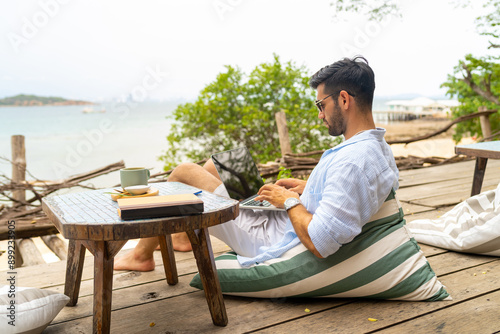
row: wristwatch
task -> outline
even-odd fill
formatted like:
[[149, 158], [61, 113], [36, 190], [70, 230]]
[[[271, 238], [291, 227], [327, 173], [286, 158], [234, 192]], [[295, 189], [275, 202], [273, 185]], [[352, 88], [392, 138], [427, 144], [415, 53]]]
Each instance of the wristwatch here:
[[292, 208], [296, 206], [297, 205], [301, 204], [300, 200], [296, 198], [292, 197], [291, 198], [287, 198], [284, 203], [284, 207], [286, 211], [287, 211]]

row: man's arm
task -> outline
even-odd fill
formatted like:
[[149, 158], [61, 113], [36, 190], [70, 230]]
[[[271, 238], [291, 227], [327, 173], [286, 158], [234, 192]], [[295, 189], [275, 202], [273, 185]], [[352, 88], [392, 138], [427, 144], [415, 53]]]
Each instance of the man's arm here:
[[[316, 249], [308, 233], [308, 227], [313, 217], [302, 204], [299, 204], [287, 211], [295, 231], [299, 239], [306, 248], [318, 257], [323, 258]], [[258, 196], [255, 200], [265, 200], [277, 207], [284, 208], [284, 203], [287, 198], [293, 197], [299, 199], [299, 195], [297, 192], [286, 189], [283, 187], [276, 184], [269, 184], [263, 186], [259, 191]]]

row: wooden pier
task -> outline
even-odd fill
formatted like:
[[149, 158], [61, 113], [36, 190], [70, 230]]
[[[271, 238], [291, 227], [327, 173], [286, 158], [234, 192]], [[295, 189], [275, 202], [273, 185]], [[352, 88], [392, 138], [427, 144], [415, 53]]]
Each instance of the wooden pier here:
[[[260, 299], [233, 297], [224, 297], [229, 319], [228, 327], [216, 327], [212, 323], [203, 292], [190, 288], [189, 283], [196, 272], [196, 264], [191, 252], [175, 254], [179, 276], [179, 284], [170, 287], [165, 279], [160, 252], [155, 253], [157, 267], [153, 272], [114, 272], [111, 333], [242, 333], [247, 332], [270, 333], [473, 333], [491, 333], [500, 331], [500, 258], [457, 253], [425, 245], [421, 245], [432, 267], [453, 298], [452, 301], [424, 302], [377, 301], [364, 299]], [[470, 196], [475, 161], [466, 161], [447, 165], [402, 171], [400, 175], [400, 188], [398, 194], [408, 221], [420, 218], [436, 218]], [[92, 333], [93, 271], [92, 257], [86, 257], [79, 300], [76, 306], [63, 309], [44, 333]], [[65, 261], [54, 263], [18, 268], [18, 285], [36, 287], [62, 292], [64, 288]], [[483, 191], [495, 188], [500, 181], [500, 160], [489, 160], [483, 185]], [[217, 255], [229, 250], [227, 246], [213, 237], [213, 251]]]

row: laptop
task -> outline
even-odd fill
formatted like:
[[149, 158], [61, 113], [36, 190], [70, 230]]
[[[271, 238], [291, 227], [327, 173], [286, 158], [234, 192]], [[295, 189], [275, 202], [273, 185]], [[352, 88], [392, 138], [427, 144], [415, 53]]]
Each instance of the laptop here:
[[253, 159], [249, 151], [246, 147], [239, 148], [214, 154], [211, 157], [218, 172], [219, 176], [226, 188], [231, 198], [240, 201], [240, 209], [251, 209], [270, 210], [285, 211], [276, 207], [266, 201], [261, 202], [254, 200], [259, 190], [264, 184], [263, 180]]

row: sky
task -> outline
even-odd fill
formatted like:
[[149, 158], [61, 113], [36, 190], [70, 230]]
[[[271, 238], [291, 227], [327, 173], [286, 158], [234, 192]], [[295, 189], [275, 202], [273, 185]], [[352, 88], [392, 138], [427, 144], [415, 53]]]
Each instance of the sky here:
[[487, 55], [488, 40], [476, 32], [474, 20], [483, 10], [479, 1], [466, 8], [458, 8], [447, 0], [399, 0], [402, 17], [389, 16], [381, 22], [368, 21], [365, 15], [351, 13], [335, 15], [334, 0], [185, 0], [181, 1], [155, 0], [132, 1], [128, 0], [25, 0], [21, 1], [1, 1], [0, 9], [0, 98], [20, 94], [31, 94], [97, 101], [107, 101], [131, 95], [137, 100], [146, 99], [172, 100], [179, 99], [194, 99], [203, 88], [215, 79], [217, 74], [225, 70], [224, 65], [238, 66], [248, 73], [259, 64], [272, 61], [274, 52], [283, 62], [292, 61], [298, 66], [305, 66], [310, 74], [342, 58], [361, 54], [367, 58], [376, 75], [376, 97], [391, 97], [410, 94], [432, 97], [443, 96], [447, 92], [440, 86], [458, 63], [467, 53]]

